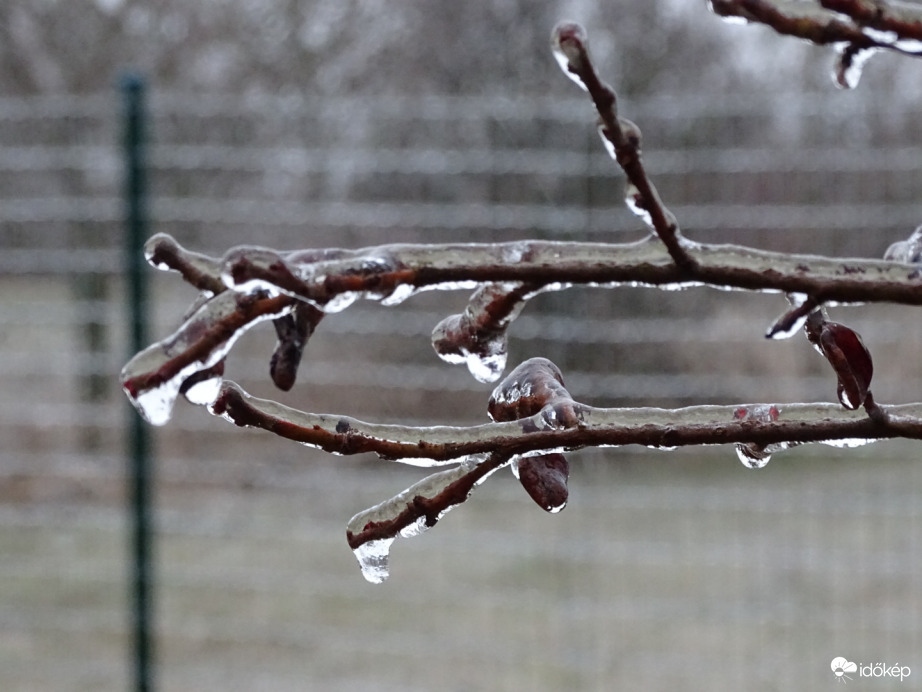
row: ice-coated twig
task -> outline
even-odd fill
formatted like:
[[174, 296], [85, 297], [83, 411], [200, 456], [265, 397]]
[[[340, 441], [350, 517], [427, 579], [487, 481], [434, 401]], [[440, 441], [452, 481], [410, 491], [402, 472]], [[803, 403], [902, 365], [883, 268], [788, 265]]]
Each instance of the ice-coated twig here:
[[772, 339], [787, 338], [804, 325], [809, 315], [822, 304], [814, 298], [789, 293], [788, 300], [794, 306], [776, 320], [767, 331], [765, 336]]
[[487, 284], [479, 288], [471, 297], [466, 308], [462, 313], [451, 315], [440, 322], [432, 331], [432, 345], [439, 357], [450, 363], [466, 363], [472, 375], [481, 382], [495, 382], [505, 369], [508, 350], [508, 328], [521, 311], [528, 299], [541, 292], [542, 287], [538, 284], [516, 282]]
[[173, 335], [152, 345], [135, 355], [123, 368], [120, 374], [121, 385], [135, 407], [151, 424], [162, 425], [169, 420], [176, 397], [187, 387], [185, 381], [201, 372], [209, 370], [224, 358], [239, 336], [251, 327], [262, 321], [283, 316], [292, 310], [296, 301], [285, 295], [270, 296], [262, 292], [248, 294], [231, 291], [224, 291], [210, 297], [197, 306]]
[[[627, 176], [626, 203], [654, 232], [634, 243], [574, 243], [539, 241], [485, 244], [391, 245], [352, 250], [334, 248], [284, 252], [254, 247], [234, 247], [220, 260], [187, 250], [162, 233], [148, 242], [145, 256], [158, 268], [177, 272], [201, 293], [176, 332], [136, 355], [121, 372], [122, 385], [136, 407], [153, 424], [165, 424], [178, 394], [239, 426], [257, 428], [339, 456], [371, 452], [382, 459], [440, 469], [392, 498], [352, 517], [346, 536], [370, 582], [386, 579], [389, 546], [398, 537], [416, 536], [469, 497], [474, 488], [498, 469], [510, 464], [533, 499], [547, 511], [558, 511], [566, 504], [569, 466], [562, 451], [634, 445], [665, 449], [694, 445], [733, 445], [746, 467], [764, 467], [773, 452], [808, 443], [852, 446], [890, 438], [922, 439], [922, 403], [881, 407], [871, 394], [872, 360], [858, 333], [825, 317], [825, 304], [888, 302], [922, 306], [922, 228], [889, 248], [883, 261], [782, 254], [732, 245], [710, 245], [686, 241], [642, 166], [640, 128], [618, 115], [616, 93], [599, 78], [590, 59], [583, 29], [566, 22], [553, 31], [554, 50], [563, 70], [590, 94], [600, 118], [602, 140]], [[368, 423], [345, 416], [301, 412], [272, 401], [254, 398], [233, 382], [223, 382], [225, 356], [242, 333], [262, 321], [273, 320], [279, 340], [269, 367], [274, 384], [286, 391], [293, 385], [305, 344], [326, 313], [342, 310], [360, 297], [393, 306], [421, 290], [476, 289], [463, 313], [447, 318], [434, 329], [433, 346], [447, 361], [465, 360], [478, 380], [493, 381], [505, 367], [507, 330], [528, 299], [541, 292], [575, 286], [699, 287], [785, 293], [793, 306], [767, 330], [770, 338], [788, 337], [804, 325], [807, 337], [835, 370], [839, 403], [746, 404], [733, 406], [693, 406], [679, 409], [590, 407], [572, 399], [555, 364], [537, 357], [520, 365], [494, 390], [487, 409], [494, 422], [476, 426], [417, 427]], [[915, 54], [922, 52], [922, 11], [873, 0], [821, 0], [821, 6], [770, 0], [710, 0], [714, 13], [762, 23], [817, 43], [834, 43], [840, 55], [836, 78], [846, 87], [854, 84], [861, 61], [880, 47]]]
[[[269, 400], [252, 397], [232, 382], [225, 382], [211, 410], [238, 426], [262, 429], [284, 438], [338, 455], [373, 453], [383, 459], [421, 466], [442, 466], [470, 456], [498, 453], [509, 456], [560, 449], [580, 449], [589, 447], [637, 445], [667, 449], [684, 446], [730, 444], [748, 442], [764, 445], [783, 442], [832, 443], [842, 440], [922, 439], [922, 403], [886, 406], [888, 421], [873, 420], [861, 410], [846, 410], [838, 403], [748, 404], [728, 406], [703, 405], [672, 409], [647, 407], [629, 408], [596, 408], [579, 403], [580, 425], [572, 427], [548, 427], [547, 417], [556, 415], [545, 409], [523, 419], [465, 427], [449, 426], [415, 427], [366, 423], [347, 416], [302, 412]], [[778, 415], [772, 420], [739, 419], [738, 410], [774, 406]]]
[[[633, 243], [590, 243], [547, 241], [516, 241], [507, 243], [440, 245], [387, 245], [354, 250], [328, 250], [336, 259], [306, 260], [294, 253], [277, 253], [269, 250], [242, 248], [229, 253], [225, 276], [231, 275], [232, 285], [243, 290], [257, 282], [335, 312], [359, 296], [396, 304], [395, 293], [406, 299], [416, 290], [470, 288], [482, 283], [520, 283], [561, 289], [573, 285], [641, 285], [672, 290], [679, 286], [713, 286], [725, 289], [801, 293], [820, 302], [890, 302], [911, 305], [922, 305], [922, 272], [919, 267], [885, 260], [825, 257], [774, 252], [735, 245], [694, 243], [685, 248], [697, 266], [694, 279], [689, 277], [652, 236]], [[506, 259], [514, 253], [516, 262]]]
[[[809, 442], [848, 446], [892, 437], [922, 438], [922, 404], [881, 408], [872, 401], [860, 360], [853, 351], [851, 341], [836, 332], [833, 347], [826, 344], [829, 330], [837, 326], [824, 320], [819, 309], [813, 313], [808, 337], [818, 343], [838, 374], [840, 398], [844, 404], [863, 395], [868, 416], [834, 404], [749, 404], [734, 406], [696, 406], [673, 410], [656, 408], [608, 409], [591, 407], [573, 400], [563, 383], [561, 371], [547, 358], [531, 358], [514, 369], [493, 391], [487, 409], [494, 423], [468, 427], [441, 426], [417, 427], [365, 423], [349, 417], [296, 411], [276, 402], [254, 398], [232, 382], [224, 383], [209, 410], [238, 426], [262, 429], [291, 440], [338, 455], [373, 453], [382, 459], [427, 467], [459, 464], [454, 468], [433, 473], [392, 498], [352, 517], [345, 534], [367, 580], [377, 583], [387, 578], [390, 546], [397, 537], [412, 537], [433, 527], [447, 511], [465, 502], [476, 486], [501, 467], [512, 464], [523, 487], [541, 508], [551, 512], [560, 511], [567, 503], [569, 466], [561, 451], [598, 446], [642, 445], [667, 449], [688, 445], [734, 444], [743, 463], [756, 469], [765, 465], [773, 452]], [[830, 347], [850, 364], [842, 367]]]
[[[857, 25], [865, 30], [872, 29], [881, 32], [891, 32], [892, 36], [881, 36], [881, 40], [922, 41], [922, 5], [888, 0], [819, 0], [820, 4], [827, 9], [848, 16]], [[914, 50], [908, 50], [909, 46], [904, 44], [903, 49], [910, 53], [917, 54], [922, 50], [922, 46], [916, 46]]]
[[555, 56], [564, 72], [589, 93], [600, 119], [600, 133], [610, 153], [625, 173], [628, 180], [626, 202], [633, 212], [643, 218], [664, 244], [676, 265], [693, 278], [697, 259], [687, 252], [675, 217], [665, 206], [645, 170], [641, 156], [642, 137], [637, 124], [618, 116], [617, 97], [613, 89], [599, 78], [589, 54], [585, 29], [577, 23], [561, 22], [552, 33], [552, 46]]
[[863, 34], [859, 28], [846, 21], [841, 15], [825, 9], [818, 3], [795, 0], [708, 0], [709, 7], [716, 15], [726, 18], [737, 18], [745, 21], [763, 24], [772, 28], [779, 33], [807, 40], [819, 45], [838, 43], [851, 43], [870, 48], [877, 45], [871, 38]]
[[466, 501], [477, 486], [498, 469], [509, 464], [509, 458], [498, 454], [491, 454], [484, 459], [474, 458], [466, 460], [455, 468], [437, 472], [423, 479], [392, 498], [359, 513], [352, 517], [347, 526], [346, 539], [357, 558], [365, 578], [372, 583], [380, 583], [389, 576], [389, 547], [397, 537], [413, 537], [433, 527], [447, 512]]
[[878, 0], [820, 0], [816, 3], [797, 0], [709, 0], [709, 6], [714, 13], [724, 18], [764, 24], [781, 34], [801, 38], [818, 45], [833, 45], [839, 53], [833, 73], [837, 86], [853, 89], [859, 81], [863, 64], [877, 50], [891, 50], [905, 55], [922, 56], [922, 10], [919, 6]]
[[[223, 262], [206, 265], [235, 290], [218, 292], [199, 304], [176, 332], [138, 355], [122, 371], [122, 385], [133, 401], [179, 377], [170, 387], [175, 396], [184, 378], [215, 363], [242, 332], [267, 319], [285, 318], [296, 306], [307, 311], [284, 325], [279, 348], [290, 353], [282, 359], [288, 369], [278, 370], [281, 385], [294, 381], [291, 366], [324, 311], [341, 310], [359, 296], [393, 304], [421, 289], [455, 289], [492, 283], [479, 294], [486, 299], [480, 309], [472, 309], [468, 322], [472, 339], [492, 337], [481, 344], [492, 345], [505, 336], [505, 330], [526, 299], [543, 289], [561, 289], [574, 285], [643, 285], [670, 289], [680, 285], [801, 294], [816, 304], [880, 302], [922, 305], [922, 272], [919, 265], [883, 260], [826, 258], [808, 255], [791, 255], [731, 245], [689, 244], [686, 249], [696, 262], [693, 281], [653, 236], [633, 243], [617, 244], [535, 241], [489, 244], [435, 245], [392, 245], [353, 250], [331, 249], [289, 253], [249, 247], [231, 249]], [[193, 284], [210, 286], [209, 274], [186, 260], [189, 255], [176, 254], [169, 260], [154, 252], [158, 265], [179, 269]], [[502, 369], [493, 368], [482, 379], [498, 378]], [[169, 417], [157, 416], [161, 424]], [[168, 245], [162, 236], [157, 243]]]
[[222, 263], [220, 259], [191, 251], [183, 247], [172, 237], [165, 233], [158, 233], [151, 237], [145, 245], [145, 256], [148, 262], [157, 269], [178, 272], [185, 281], [199, 290], [215, 295], [224, 291], [226, 287], [221, 278]]

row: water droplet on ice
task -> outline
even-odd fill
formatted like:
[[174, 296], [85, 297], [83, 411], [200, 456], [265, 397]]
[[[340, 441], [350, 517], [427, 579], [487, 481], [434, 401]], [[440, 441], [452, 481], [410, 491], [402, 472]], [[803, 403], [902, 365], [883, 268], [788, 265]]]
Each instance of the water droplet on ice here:
[[[419, 481], [392, 498], [359, 513], [352, 517], [347, 526], [347, 536], [351, 536], [350, 542], [354, 539], [361, 540], [362, 534], [370, 529], [391, 523], [416, 502], [416, 498], [435, 498], [451, 485], [473, 471], [486, 460], [486, 455], [475, 455], [466, 458], [457, 467], [435, 473]], [[441, 509], [436, 516], [419, 516], [415, 520], [396, 530], [396, 535], [363, 541], [353, 551], [367, 580], [373, 583], [382, 583], [389, 575], [389, 551], [396, 537], [410, 538], [421, 534], [429, 529], [458, 504], [450, 504]], [[502, 466], [498, 466], [488, 470], [474, 482], [468, 494]], [[465, 502], [467, 495], [457, 502]]]
[[[123, 368], [120, 374], [120, 380], [129, 399], [142, 416], [152, 424], [160, 426], [168, 422], [175, 402], [185, 381], [194, 374], [209, 369], [223, 359], [239, 337], [256, 324], [288, 313], [293, 308], [285, 306], [277, 312], [260, 315], [227, 336], [223, 342], [217, 344], [199, 360], [193, 359], [175, 371], [169, 379], [160, 376], [162, 369], [174, 359], [190, 351], [206, 331], [237, 310], [237, 295], [232, 291], [226, 291], [209, 299], [199, 307], [173, 335], [148, 347], [134, 356]], [[209, 393], [207, 389], [201, 391], [202, 397]]]
[[364, 578], [371, 583], [382, 583], [389, 577], [389, 550], [395, 539], [389, 538], [367, 541], [353, 551], [359, 563]]
[[488, 383], [496, 381], [504, 371], [507, 359], [507, 354], [504, 350], [503, 352], [486, 355], [481, 355], [468, 353], [466, 357], [466, 364], [472, 376], [480, 382]]
[[188, 401], [193, 404], [207, 406], [213, 403], [218, 395], [223, 381], [223, 377], [214, 377], [196, 383], [190, 387], [185, 392], [185, 396]]
[[135, 397], [128, 396], [132, 403], [146, 421], [156, 426], [163, 426], [169, 421], [174, 403], [178, 395], [181, 383], [177, 378], [157, 388], [145, 391]]
[[741, 443], [736, 445], [736, 449], [737, 455], [741, 463], [748, 468], [759, 469], [767, 465], [771, 459], [771, 454], [754, 445]]

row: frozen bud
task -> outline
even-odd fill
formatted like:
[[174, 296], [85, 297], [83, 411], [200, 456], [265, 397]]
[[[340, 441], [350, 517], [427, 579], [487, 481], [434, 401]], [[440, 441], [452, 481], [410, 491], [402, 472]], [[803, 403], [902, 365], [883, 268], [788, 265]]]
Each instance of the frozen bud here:
[[[573, 404], [572, 400], [563, 383], [562, 374], [554, 363], [544, 358], [532, 358], [519, 365], [494, 389], [488, 407], [488, 413], [494, 421], [510, 421], [532, 416], [551, 403]], [[567, 420], [562, 420], [564, 427], [570, 427]], [[565, 419], [573, 418], [572, 411]]]
[[569, 464], [565, 456], [560, 453], [552, 453], [538, 456], [519, 458], [514, 462], [513, 471], [528, 494], [542, 509], [551, 513], [556, 513], [563, 509], [568, 500], [568, 490]]
[[632, 121], [625, 118], [619, 117], [618, 121], [627, 144], [640, 153], [642, 142], [642, 134], [639, 127]]
[[588, 38], [586, 31], [583, 26], [575, 22], [564, 21], [556, 25], [552, 33], [552, 48], [564, 56], [568, 61], [577, 61], [585, 54]]
[[464, 312], [447, 317], [435, 327], [432, 334], [432, 344], [439, 357], [449, 363], [466, 363], [470, 371], [478, 381], [489, 382], [497, 380], [505, 368], [507, 353], [507, 329], [518, 315], [529, 297], [534, 294], [533, 289], [519, 282], [502, 282], [482, 286], [472, 295]]
[[304, 349], [310, 337], [326, 313], [306, 303], [299, 303], [291, 314], [273, 320], [278, 340], [270, 361], [270, 376], [276, 386], [283, 391], [289, 391], [294, 385]]
[[158, 233], [148, 239], [144, 246], [144, 255], [147, 262], [152, 266], [161, 270], [169, 270], [173, 268], [173, 263], [171, 260], [183, 250], [171, 235], [164, 233]]
[[505, 368], [507, 356], [507, 339], [505, 328], [491, 328], [480, 325], [467, 313], [450, 315], [441, 321], [433, 330], [431, 340], [432, 346], [441, 359], [450, 363], [465, 363], [476, 380], [483, 382], [492, 382], [498, 379]]
[[587, 56], [587, 35], [585, 29], [577, 23], [571, 22], [561, 22], [554, 29], [552, 33], [552, 48], [554, 56], [563, 72], [585, 90], [586, 86], [577, 73], [584, 69]]
[[862, 405], [867, 397], [873, 373], [873, 365], [871, 356], [860, 336], [853, 330], [839, 323], [827, 322], [824, 326], [820, 336], [820, 341], [823, 353], [834, 369], [838, 379], [837, 395], [842, 405], [849, 409], [856, 409]]
[[[555, 364], [545, 358], [533, 358], [524, 362], [512, 371], [494, 391], [489, 402], [488, 411], [491, 418], [496, 421], [511, 421], [532, 416], [543, 411], [545, 420], [556, 427], [571, 428], [579, 423], [578, 405], [572, 400], [564, 385], [562, 375]], [[555, 452], [531, 457], [516, 458], [511, 469], [531, 498], [546, 511], [553, 513], [560, 511], [566, 504], [568, 497], [569, 464], [563, 454]]]
[[819, 310], [810, 315], [805, 326], [805, 331], [809, 340], [827, 360], [835, 371], [838, 381], [837, 390], [838, 398], [844, 407], [853, 410], [863, 405], [868, 396], [873, 372], [872, 358], [860, 335], [850, 328], [838, 323], [826, 321]]

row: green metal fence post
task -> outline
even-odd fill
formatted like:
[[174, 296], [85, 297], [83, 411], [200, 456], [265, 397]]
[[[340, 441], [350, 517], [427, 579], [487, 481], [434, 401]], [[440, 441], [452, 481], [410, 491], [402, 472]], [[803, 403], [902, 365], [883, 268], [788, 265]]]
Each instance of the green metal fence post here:
[[[152, 674], [153, 653], [152, 600], [153, 575], [152, 570], [151, 482], [152, 468], [152, 450], [148, 424], [132, 410], [129, 438], [130, 478], [129, 497], [132, 527], [131, 548], [132, 653], [135, 689], [139, 692], [149, 692], [153, 689]], [[120, 84], [124, 101], [125, 211], [126, 271], [129, 324], [129, 346], [132, 355], [147, 346], [147, 269], [143, 254], [143, 246], [148, 234], [148, 223], [146, 203], [144, 108], [145, 82], [139, 75], [125, 75]]]

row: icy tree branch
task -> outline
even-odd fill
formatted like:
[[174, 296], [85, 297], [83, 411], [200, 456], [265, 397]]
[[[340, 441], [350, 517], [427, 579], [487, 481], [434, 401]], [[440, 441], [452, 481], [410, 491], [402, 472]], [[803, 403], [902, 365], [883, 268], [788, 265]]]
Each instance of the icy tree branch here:
[[[703, 405], [674, 409], [649, 408], [598, 408], [576, 403], [579, 422], [571, 427], [557, 427], [548, 421], [554, 417], [553, 409], [543, 409], [523, 419], [469, 427], [437, 426], [423, 428], [367, 423], [345, 416], [302, 412], [269, 400], [254, 398], [233, 382], [224, 383], [212, 411], [239, 426], [267, 430], [275, 435], [337, 455], [373, 453], [383, 459], [421, 466], [442, 466], [472, 456], [496, 453], [513, 456], [555, 449], [575, 450], [588, 447], [636, 445], [666, 449], [688, 446], [752, 443], [767, 445], [783, 442], [840, 444], [842, 440], [868, 441], [899, 438], [922, 439], [922, 403], [884, 407], [888, 418], [875, 421], [862, 410], [849, 410], [833, 403], [751, 404], [724, 406]], [[778, 414], [766, 420], [740, 417], [748, 411], [756, 411], [773, 408]]]
[[[675, 217], [663, 203], [642, 162], [640, 128], [618, 114], [616, 92], [599, 77], [590, 58], [584, 29], [564, 22], [552, 34], [552, 49], [563, 71], [588, 93], [599, 116], [602, 142], [626, 175], [625, 202], [651, 231], [644, 239], [629, 243], [523, 241], [490, 244], [388, 245], [359, 249], [315, 249], [286, 252], [256, 247], [237, 247], [218, 259], [190, 251], [168, 236], [157, 234], [147, 243], [146, 258], [157, 268], [177, 272], [201, 293], [175, 333], [137, 354], [121, 371], [122, 386], [141, 414], [153, 424], [165, 424], [179, 395], [242, 427], [258, 428], [335, 455], [371, 453], [383, 459], [427, 467], [443, 467], [392, 498], [352, 517], [346, 535], [367, 579], [377, 582], [387, 578], [389, 549], [395, 538], [414, 536], [430, 528], [496, 470], [509, 465], [531, 498], [547, 512], [561, 511], [568, 499], [569, 464], [563, 452], [585, 448], [636, 445], [664, 449], [695, 445], [734, 445], [744, 466], [763, 467], [774, 452], [807, 443], [853, 446], [890, 438], [922, 439], [922, 404], [881, 406], [872, 394], [873, 361], [859, 333], [826, 317], [826, 305], [885, 302], [922, 306], [922, 228], [891, 245], [883, 259], [847, 259], [777, 253], [740, 246], [697, 243], [684, 238]], [[282, 391], [292, 388], [307, 342], [326, 314], [341, 311], [360, 298], [395, 305], [423, 290], [474, 290], [465, 310], [434, 325], [432, 345], [442, 360], [466, 364], [477, 380], [495, 382], [506, 369], [507, 331], [532, 296], [577, 285], [607, 288], [624, 285], [668, 289], [696, 286], [785, 294], [789, 308], [767, 326], [766, 337], [787, 338], [800, 331], [833, 368], [839, 403], [772, 403], [680, 408], [596, 408], [573, 400], [556, 365], [538, 357], [520, 364], [495, 387], [486, 409], [493, 422], [471, 427], [413, 427], [367, 423], [347, 416], [301, 412], [272, 401], [254, 398], [232, 382], [223, 382], [225, 357], [241, 334], [261, 322], [272, 320], [279, 340], [270, 362], [270, 377]], [[852, 86], [862, 57], [881, 47], [917, 54], [922, 11], [872, 0], [825, 0], [818, 4], [761, 0], [710, 0], [714, 13], [769, 25], [776, 30], [840, 49], [839, 82]]]
[[589, 94], [600, 117], [600, 134], [609, 152], [625, 173], [628, 181], [626, 196], [627, 205], [650, 226], [664, 244], [677, 267], [694, 274], [697, 261], [686, 249], [675, 217], [663, 204], [657, 191], [647, 175], [641, 159], [642, 136], [639, 127], [632, 122], [618, 116], [616, 95], [612, 88], [599, 78], [589, 55], [585, 30], [578, 24], [564, 22], [555, 27], [552, 36], [552, 47], [561, 69]]
[[833, 73], [836, 83], [843, 88], [854, 88], [859, 81], [863, 64], [875, 51], [888, 50], [914, 56], [922, 55], [922, 7], [917, 5], [879, 0], [820, 0], [814, 3], [801, 0], [709, 0], [709, 6], [714, 13], [729, 20], [759, 23], [770, 27], [779, 33], [804, 39], [818, 45], [833, 45], [839, 53]]
[[[682, 244], [692, 262], [679, 266], [655, 236], [630, 244], [521, 241], [511, 243], [446, 245], [395, 245], [355, 250], [329, 250], [283, 253], [260, 248], [236, 248], [221, 261], [187, 252], [166, 235], [153, 236], [147, 251], [160, 268], [177, 270], [195, 286], [207, 285], [206, 298], [174, 334], [136, 356], [123, 371], [123, 385], [134, 399], [169, 384], [174, 398], [180, 389], [174, 379], [211, 366], [221, 359], [240, 333], [267, 319], [274, 319], [281, 338], [273, 363], [274, 379], [281, 360], [285, 365], [282, 389], [290, 389], [303, 347], [325, 312], [342, 310], [359, 297], [395, 304], [422, 289], [453, 289], [486, 285], [473, 296], [467, 312], [435, 327], [435, 349], [450, 362], [458, 352], [469, 355], [471, 371], [485, 382], [497, 379], [505, 364], [505, 333], [527, 299], [543, 290], [558, 290], [575, 285], [639, 285], [669, 289], [679, 286], [712, 286], [742, 290], [781, 292], [806, 296], [810, 304], [888, 302], [922, 305], [922, 277], [919, 266], [890, 260], [838, 259], [771, 252], [730, 245]], [[790, 324], [769, 328], [769, 336], [788, 335], [795, 320]], [[222, 279], [236, 290], [211, 294], [216, 281]], [[167, 419], [154, 411], [152, 415], [163, 423]], [[810, 311], [796, 308], [802, 318]], [[198, 258], [195, 272], [190, 257]]]

